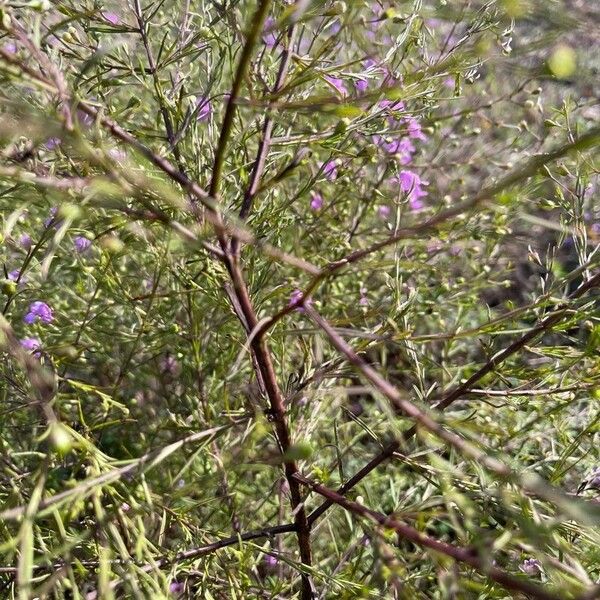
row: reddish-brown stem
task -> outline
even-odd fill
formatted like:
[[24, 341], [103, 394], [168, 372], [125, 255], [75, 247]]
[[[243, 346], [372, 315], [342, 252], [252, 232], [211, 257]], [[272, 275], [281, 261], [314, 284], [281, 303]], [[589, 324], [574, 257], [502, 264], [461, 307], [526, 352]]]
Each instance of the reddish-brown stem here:
[[560, 600], [561, 596], [549, 592], [525, 579], [516, 577], [497, 567], [493, 566], [489, 557], [481, 557], [475, 548], [458, 547], [425, 535], [412, 527], [389, 516], [370, 509], [357, 502], [351, 501], [338, 493], [315, 482], [297, 473], [294, 478], [327, 499], [330, 503], [338, 505], [352, 514], [375, 521], [385, 528], [392, 529], [401, 537], [421, 546], [425, 547], [452, 558], [457, 561], [467, 564], [476, 569], [490, 579], [498, 583], [506, 589], [520, 592], [539, 600]]
[[[566, 315], [571, 302], [600, 284], [600, 273], [598, 273], [583, 284], [568, 297], [568, 301], [559, 307], [528, 332], [516, 340], [501, 352], [490, 359], [465, 382], [449, 392], [433, 407], [438, 410], [443, 411], [459, 398], [466, 394], [476, 383], [506, 360], [540, 335], [549, 330], [561, 321]], [[415, 425], [403, 433], [403, 440], [395, 440], [387, 445], [365, 465], [338, 489], [338, 493], [345, 494], [377, 468], [381, 464], [393, 456], [400, 448], [402, 443], [406, 442], [416, 434], [417, 429]], [[318, 518], [332, 505], [332, 501], [326, 500], [309, 515], [308, 520], [311, 527]]]

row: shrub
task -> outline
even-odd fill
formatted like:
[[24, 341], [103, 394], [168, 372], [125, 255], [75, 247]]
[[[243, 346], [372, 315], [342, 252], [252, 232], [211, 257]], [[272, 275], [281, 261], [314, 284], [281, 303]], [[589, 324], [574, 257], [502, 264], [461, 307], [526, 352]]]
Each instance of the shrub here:
[[0, 2], [0, 201], [3, 223], [2, 402], [0, 492], [2, 598], [30, 598], [592, 598], [598, 591], [598, 403], [598, 165], [597, 40], [587, 23], [599, 15], [593, 3], [498, 0], [489, 2], [211, 2], [207, 0], [115, 3], [86, 0], [18, 2]]

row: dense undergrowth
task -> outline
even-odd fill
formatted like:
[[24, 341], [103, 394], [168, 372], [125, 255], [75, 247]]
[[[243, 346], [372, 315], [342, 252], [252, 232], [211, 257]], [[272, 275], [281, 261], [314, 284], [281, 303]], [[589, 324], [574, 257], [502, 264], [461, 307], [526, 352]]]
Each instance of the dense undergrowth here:
[[0, 598], [406, 598], [595, 598], [600, 594], [599, 418], [600, 376], [598, 144], [600, 140], [597, 33], [599, 10], [593, 1], [528, 0], [375, 2], [166, 0], [150, 2], [3, 0], [0, 4], [0, 181], [2, 292], [0, 392]]

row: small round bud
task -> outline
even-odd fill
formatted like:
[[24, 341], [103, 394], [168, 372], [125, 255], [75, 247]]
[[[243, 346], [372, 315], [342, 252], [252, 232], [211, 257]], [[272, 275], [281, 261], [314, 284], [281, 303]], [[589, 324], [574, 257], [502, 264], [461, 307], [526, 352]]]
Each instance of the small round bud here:
[[16, 293], [17, 289], [17, 285], [15, 281], [8, 280], [4, 279], [1, 284], [1, 290], [4, 295], [8, 297], [12, 297]]
[[73, 445], [73, 440], [71, 435], [67, 428], [60, 423], [55, 423], [51, 425], [49, 440], [54, 451], [61, 455], [67, 454], [71, 449]]

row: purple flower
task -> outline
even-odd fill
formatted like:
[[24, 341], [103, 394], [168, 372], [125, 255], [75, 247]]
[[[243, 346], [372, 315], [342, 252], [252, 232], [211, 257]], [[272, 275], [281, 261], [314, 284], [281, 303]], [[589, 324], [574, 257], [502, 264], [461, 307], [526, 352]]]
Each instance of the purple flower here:
[[318, 211], [322, 209], [324, 202], [323, 197], [317, 192], [311, 192], [311, 197], [310, 206], [313, 211]]
[[277, 558], [268, 554], [264, 554], [264, 562], [267, 567], [272, 569], [273, 568], [277, 567], [278, 562]]
[[274, 47], [277, 43], [277, 36], [274, 30], [276, 24], [276, 20], [272, 17], [268, 17], [265, 21], [262, 39], [264, 44], [270, 49]]
[[80, 123], [82, 125], [85, 127], [90, 127], [93, 125], [94, 121], [93, 117], [81, 110], [77, 110], [77, 116]]
[[342, 79], [327, 75], [323, 76], [328, 84], [329, 83], [342, 97], [346, 97], [348, 94], [347, 90]]
[[410, 138], [417, 139], [424, 141], [428, 139], [422, 131], [421, 126], [417, 119], [413, 117], [407, 117], [406, 120], [408, 128], [408, 133]]
[[23, 249], [28, 250], [30, 249], [32, 245], [32, 241], [31, 237], [27, 234], [22, 234], [18, 239], [19, 244]]
[[120, 22], [120, 17], [115, 13], [111, 11], [103, 11], [101, 14], [106, 21], [112, 25], [117, 26]]
[[212, 108], [209, 99], [205, 97], [202, 97], [197, 100], [197, 121], [208, 121], [210, 117], [212, 112]]
[[49, 216], [44, 220], [44, 225], [45, 227], [49, 227], [53, 222], [55, 218], [58, 211], [58, 207], [52, 207], [49, 212]]
[[414, 144], [407, 138], [403, 138], [388, 141], [384, 138], [378, 135], [373, 135], [373, 141], [383, 149], [386, 153], [398, 155], [399, 164], [406, 165], [412, 161], [412, 155], [416, 150]]
[[382, 205], [378, 207], [378, 214], [382, 219], [386, 219], [389, 217], [391, 210], [390, 212], [390, 207], [386, 205]]
[[10, 271], [8, 274], [8, 279], [11, 281], [18, 282], [22, 284], [26, 283], [27, 279], [25, 276], [21, 276], [21, 271], [18, 269], [17, 269]]
[[455, 88], [455, 79], [452, 77], [446, 77], [448, 78], [444, 79], [443, 84], [445, 87], [453, 89]]
[[53, 150], [58, 147], [61, 143], [61, 139], [57, 137], [49, 137], [44, 144], [45, 148], [49, 150]]
[[540, 563], [537, 559], [531, 558], [523, 561], [523, 563], [519, 566], [520, 570], [527, 574], [531, 576], [538, 575], [542, 572], [542, 568]]
[[356, 89], [359, 93], [364, 93], [368, 88], [368, 80], [363, 78], [358, 78], [354, 83], [354, 85]]
[[399, 100], [390, 100], [384, 99], [386, 100], [382, 100], [378, 103], [380, 108], [389, 110], [400, 111], [404, 110], [405, 108], [404, 102]]
[[322, 164], [322, 172], [326, 179], [330, 181], [334, 181], [338, 177], [337, 168], [337, 164], [335, 160], [330, 160]]
[[53, 321], [54, 318], [52, 309], [48, 304], [42, 301], [35, 301], [29, 305], [29, 311], [24, 318], [24, 322], [28, 324], [32, 324], [39, 320], [47, 324]]
[[184, 584], [180, 582], [174, 581], [169, 585], [169, 592], [172, 594], [181, 594], [184, 590]]
[[[302, 291], [299, 289], [295, 289], [290, 296], [290, 298], [288, 306], [292, 306], [297, 305], [303, 303], [309, 306], [312, 304], [312, 300], [309, 298], [303, 302], [304, 298]], [[302, 313], [304, 309], [301, 306], [297, 306], [296, 309]]]
[[587, 483], [587, 487], [590, 488], [600, 489], [600, 467], [594, 469], [588, 479]]
[[81, 254], [85, 253], [90, 247], [92, 242], [88, 238], [81, 236], [76, 236], [74, 239], [74, 245], [77, 252]]
[[118, 162], [120, 162], [124, 161], [127, 155], [125, 151], [119, 148], [114, 147], [110, 149], [109, 148], [108, 154], [112, 159]]
[[360, 289], [360, 296], [359, 305], [362, 306], [367, 306], [369, 305], [369, 301], [367, 297], [368, 290], [364, 287]]
[[[37, 351], [41, 346], [41, 341], [37, 338], [31, 337], [27, 337], [20, 340], [20, 345], [27, 351], [31, 353]], [[38, 354], [40, 353], [35, 353]]]
[[591, 229], [594, 234], [600, 234], [600, 223], [594, 223], [591, 225]]
[[362, 64], [364, 69], [367, 70], [375, 69], [382, 70], [380, 69], [379, 68], [379, 63], [375, 60], [371, 58], [368, 58], [364, 60]]
[[14, 41], [8, 41], [3, 45], [3, 49], [6, 53], [11, 54], [15, 54], [17, 51], [17, 47]]
[[427, 185], [427, 182], [422, 181], [419, 176], [419, 175], [411, 171], [406, 170], [402, 170], [396, 178], [400, 185], [400, 189], [408, 194], [409, 201], [412, 209], [417, 210], [424, 208], [420, 198], [428, 194], [424, 191], [421, 186]]

